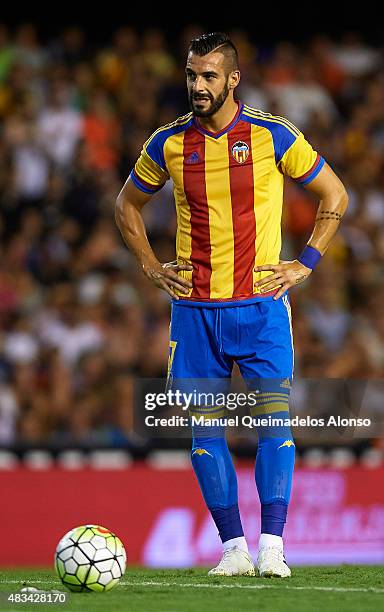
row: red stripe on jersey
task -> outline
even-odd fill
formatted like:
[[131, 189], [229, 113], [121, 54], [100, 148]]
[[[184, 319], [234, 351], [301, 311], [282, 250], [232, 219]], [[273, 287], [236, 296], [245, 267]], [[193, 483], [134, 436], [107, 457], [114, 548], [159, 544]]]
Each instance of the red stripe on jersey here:
[[256, 227], [254, 208], [254, 189], [251, 134], [251, 123], [240, 121], [234, 129], [228, 133], [228, 150], [231, 194], [234, 244], [234, 286], [233, 297], [248, 296], [253, 295], [253, 271], [255, 260], [255, 249]]
[[191, 298], [210, 298], [211, 260], [211, 251], [208, 204], [206, 191], [205, 172], [205, 136], [191, 127], [185, 133], [183, 151], [183, 169], [184, 191], [190, 208], [191, 222], [191, 262], [193, 266], [192, 281], [193, 286]]

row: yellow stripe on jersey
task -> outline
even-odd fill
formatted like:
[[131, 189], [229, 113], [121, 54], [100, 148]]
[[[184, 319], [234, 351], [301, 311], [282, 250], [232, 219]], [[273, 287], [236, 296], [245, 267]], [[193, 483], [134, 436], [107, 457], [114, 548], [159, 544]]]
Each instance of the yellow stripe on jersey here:
[[234, 245], [230, 180], [228, 157], [228, 141], [226, 133], [219, 141], [208, 137], [205, 138], [205, 177], [207, 198], [209, 202], [209, 220], [210, 242], [216, 247], [211, 253], [211, 266], [210, 293], [211, 299], [221, 299], [233, 294], [234, 278]]
[[[254, 207], [256, 222], [255, 251], [255, 265], [258, 266], [267, 263], [278, 264], [281, 243], [279, 218], [281, 218], [283, 185], [283, 177], [276, 169], [274, 162], [274, 152], [272, 136], [270, 131], [264, 127], [252, 125], [251, 133], [253, 157], [256, 162], [254, 166]], [[268, 276], [271, 272], [254, 272], [254, 282]], [[260, 293], [260, 288], [254, 288], [255, 293]]]
[[[183, 175], [183, 157], [184, 137], [185, 131], [167, 138], [164, 148], [164, 156], [167, 167], [172, 167], [172, 174], [174, 185], [174, 194], [177, 220], [176, 247], [177, 259], [178, 263], [191, 263], [192, 240], [190, 207], [184, 192]], [[192, 279], [192, 271], [179, 271], [178, 274], [183, 278], [190, 280]], [[192, 288], [187, 295], [176, 290], [176, 293], [185, 297], [189, 297], [192, 291]]]

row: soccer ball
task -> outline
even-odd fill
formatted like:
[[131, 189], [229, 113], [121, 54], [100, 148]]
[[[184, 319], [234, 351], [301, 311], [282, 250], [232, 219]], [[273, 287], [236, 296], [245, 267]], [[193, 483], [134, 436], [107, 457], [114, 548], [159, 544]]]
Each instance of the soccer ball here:
[[62, 582], [69, 590], [77, 592], [92, 591], [108, 591], [118, 584], [125, 571], [126, 565], [126, 553], [121, 540], [107, 529], [97, 525], [84, 525], [75, 528], [65, 534], [58, 544], [55, 553], [55, 569]]

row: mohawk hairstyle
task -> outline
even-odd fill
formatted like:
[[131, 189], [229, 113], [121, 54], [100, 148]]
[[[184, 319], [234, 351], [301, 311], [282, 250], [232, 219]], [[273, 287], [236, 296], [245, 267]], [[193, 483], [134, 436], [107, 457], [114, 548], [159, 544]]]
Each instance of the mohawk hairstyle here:
[[224, 55], [230, 71], [238, 70], [238, 54], [235, 46], [226, 33], [218, 32], [212, 32], [214, 33], [204, 34], [191, 40], [188, 51], [193, 53], [199, 56], [203, 56], [211, 52], [216, 50]]

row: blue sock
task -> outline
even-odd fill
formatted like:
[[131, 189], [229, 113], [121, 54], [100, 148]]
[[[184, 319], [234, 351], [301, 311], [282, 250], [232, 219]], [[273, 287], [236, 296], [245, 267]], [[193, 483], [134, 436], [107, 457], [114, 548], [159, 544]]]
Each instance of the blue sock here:
[[279, 536], [282, 536], [286, 520], [288, 505], [284, 502], [279, 501], [266, 504], [261, 504], [261, 533], [271, 534]]
[[233, 538], [244, 536], [239, 512], [238, 503], [228, 508], [211, 508], [210, 511], [219, 533], [222, 542], [225, 542]]
[[243, 532], [238, 505], [237, 477], [225, 437], [219, 436], [215, 437], [194, 437], [191, 455], [193, 468], [197, 477], [204, 499], [216, 525], [222, 542], [237, 537], [243, 536]]

